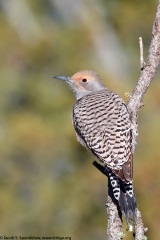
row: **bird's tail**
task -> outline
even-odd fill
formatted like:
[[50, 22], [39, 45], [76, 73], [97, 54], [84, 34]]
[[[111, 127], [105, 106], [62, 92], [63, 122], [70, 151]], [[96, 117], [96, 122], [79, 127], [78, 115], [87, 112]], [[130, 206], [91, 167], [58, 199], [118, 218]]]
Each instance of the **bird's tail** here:
[[127, 183], [121, 180], [111, 172], [109, 170], [109, 179], [108, 177], [109, 182], [108, 186], [110, 191], [118, 204], [121, 211], [124, 215], [129, 228], [129, 230], [131, 226], [130, 222], [130, 218], [133, 219], [135, 225], [137, 221], [136, 216], [136, 209], [137, 205], [136, 202], [136, 198], [134, 192], [132, 181], [128, 182]]

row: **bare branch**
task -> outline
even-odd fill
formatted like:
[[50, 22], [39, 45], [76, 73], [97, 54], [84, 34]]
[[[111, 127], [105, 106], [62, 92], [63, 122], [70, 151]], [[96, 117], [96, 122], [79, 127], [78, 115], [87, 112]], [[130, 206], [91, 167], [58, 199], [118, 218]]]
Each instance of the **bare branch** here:
[[[160, 63], [160, 0], [159, 0], [155, 19], [152, 30], [152, 37], [150, 45], [149, 50], [147, 61], [145, 65], [144, 66], [143, 57], [143, 44], [141, 39], [140, 38], [140, 43], [141, 73], [140, 77], [130, 97], [128, 104], [128, 108], [132, 125], [133, 141], [133, 152], [135, 146], [136, 138], [138, 131], [137, 121], [137, 117], [138, 111], [143, 104], [142, 103], [142, 102], [144, 95], [148, 88], [156, 73], [156, 71]], [[135, 238], [136, 240], [140, 240], [144, 239], [144, 234], [147, 229], [145, 228], [144, 227], [142, 220], [140, 211], [139, 211], [137, 207], [137, 223], [135, 226]]]
[[[152, 30], [152, 37], [151, 41], [147, 60], [145, 65], [143, 58], [143, 45], [142, 38], [139, 38], [140, 50], [140, 56], [141, 74], [139, 79], [131, 95], [127, 105], [130, 116], [132, 126], [133, 144], [133, 153], [136, 141], [136, 137], [138, 134], [137, 118], [138, 110], [143, 106], [142, 102], [144, 95], [148, 88], [155, 75], [157, 69], [160, 63], [160, 0], [159, 0], [155, 19]], [[122, 214], [119, 209], [112, 195], [112, 192], [109, 191], [106, 206], [108, 217], [108, 224], [107, 235], [109, 240], [119, 239], [123, 239], [124, 236], [122, 230]], [[145, 235], [144, 235], [148, 228], [145, 228], [142, 220], [140, 210], [139, 212], [138, 207], [136, 212], [137, 222], [135, 228], [135, 240], [141, 240], [146, 239]], [[105, 168], [96, 162], [92, 164], [98, 169], [105, 175], [107, 176], [107, 173], [105, 172]]]
[[107, 204], [106, 202], [106, 208], [107, 212], [108, 220], [107, 234], [108, 240], [116, 240], [114, 239], [122, 240], [124, 236], [122, 229], [122, 215], [120, 211], [119, 213], [117, 206], [113, 201], [112, 193], [110, 191], [108, 194]]
[[[114, 239], [122, 240], [124, 236], [122, 228], [122, 214], [116, 201], [111, 190], [113, 188], [109, 187], [108, 190], [108, 196], [107, 200], [106, 207], [107, 212], [108, 220], [107, 234], [108, 240], [116, 240]], [[94, 161], [93, 164], [96, 168], [106, 176], [108, 177], [108, 173], [105, 168], [105, 167], [98, 163], [99, 162]]]
[[144, 68], [144, 64], [143, 51], [143, 42], [142, 37], [139, 37], [139, 41], [140, 51], [140, 66], [141, 72]]
[[140, 78], [139, 79], [131, 95], [127, 106], [130, 114], [130, 118], [132, 123], [134, 142], [134, 144], [137, 134], [137, 115], [138, 111], [143, 104], [142, 103], [143, 97], [155, 75], [155, 74], [160, 62], [160, 0], [159, 0], [155, 19], [152, 30], [152, 36], [151, 43], [149, 48], [149, 52], [146, 64], [145, 64], [144, 68], [141, 72]]
[[139, 210], [137, 209], [136, 215], [137, 217], [137, 223], [135, 227], [135, 238], [136, 240], [140, 240], [145, 239], [144, 234], [144, 233], [149, 229], [145, 228], [144, 227], [142, 220], [141, 214]]

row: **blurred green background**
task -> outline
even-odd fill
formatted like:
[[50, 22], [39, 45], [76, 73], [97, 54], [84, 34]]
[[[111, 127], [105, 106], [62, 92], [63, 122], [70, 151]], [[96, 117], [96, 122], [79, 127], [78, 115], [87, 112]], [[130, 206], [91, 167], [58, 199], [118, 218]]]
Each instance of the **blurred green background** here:
[[[71, 111], [75, 100], [73, 95], [65, 84], [52, 78], [53, 75], [71, 75], [82, 69], [91, 69], [97, 71], [104, 80], [106, 86], [119, 94], [128, 102], [125, 92], [131, 92], [140, 74], [138, 37], [142, 36], [144, 44], [144, 54], [146, 58], [151, 36], [151, 32], [158, 0], [114, 0], [110, 1], [98, 0], [0, 0], [0, 112], [0, 235], [12, 236], [70, 236], [74, 239], [102, 239], [106, 239], [107, 218], [105, 207], [107, 196], [107, 179], [91, 165], [94, 158], [90, 153], [78, 144], [71, 121]], [[134, 184], [139, 208], [141, 211], [145, 226], [149, 228], [147, 235], [152, 239], [160, 239], [160, 233], [159, 229], [160, 219], [159, 203], [160, 195], [160, 153], [159, 149], [160, 141], [160, 86], [159, 82], [160, 72], [158, 72], [145, 97], [144, 102], [145, 106], [139, 112], [139, 134], [134, 159]], [[127, 232], [128, 239], [132, 239]]]

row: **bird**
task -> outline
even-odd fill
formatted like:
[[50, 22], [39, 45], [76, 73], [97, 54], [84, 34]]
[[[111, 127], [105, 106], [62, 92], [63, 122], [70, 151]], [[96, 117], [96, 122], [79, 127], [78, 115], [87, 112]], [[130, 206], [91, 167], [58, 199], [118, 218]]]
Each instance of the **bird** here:
[[72, 117], [72, 121], [76, 134], [78, 142], [90, 151], [104, 166], [108, 176], [108, 187], [113, 194], [114, 199], [121, 211], [124, 215], [129, 228], [131, 230], [130, 217], [134, 222], [135, 225], [137, 221], [136, 216], [136, 209], [137, 207], [136, 198], [133, 187], [133, 142], [131, 122], [127, 107], [122, 98], [117, 94], [106, 87], [97, 73], [91, 70], [81, 70], [70, 77], [68, 76], [55, 75], [54, 78], [65, 81], [69, 86], [75, 95], [76, 102], [73, 108]]

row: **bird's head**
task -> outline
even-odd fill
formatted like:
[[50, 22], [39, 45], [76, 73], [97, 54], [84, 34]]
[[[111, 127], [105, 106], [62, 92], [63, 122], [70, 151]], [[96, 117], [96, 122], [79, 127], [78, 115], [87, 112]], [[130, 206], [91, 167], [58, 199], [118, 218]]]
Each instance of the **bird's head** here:
[[92, 92], [98, 91], [105, 88], [105, 87], [103, 84], [101, 79], [98, 74], [91, 70], [83, 70], [76, 73], [71, 77], [63, 76], [55, 76], [53, 77], [62, 80], [64, 80], [70, 87], [74, 93], [76, 97], [77, 100], [88, 94]]

